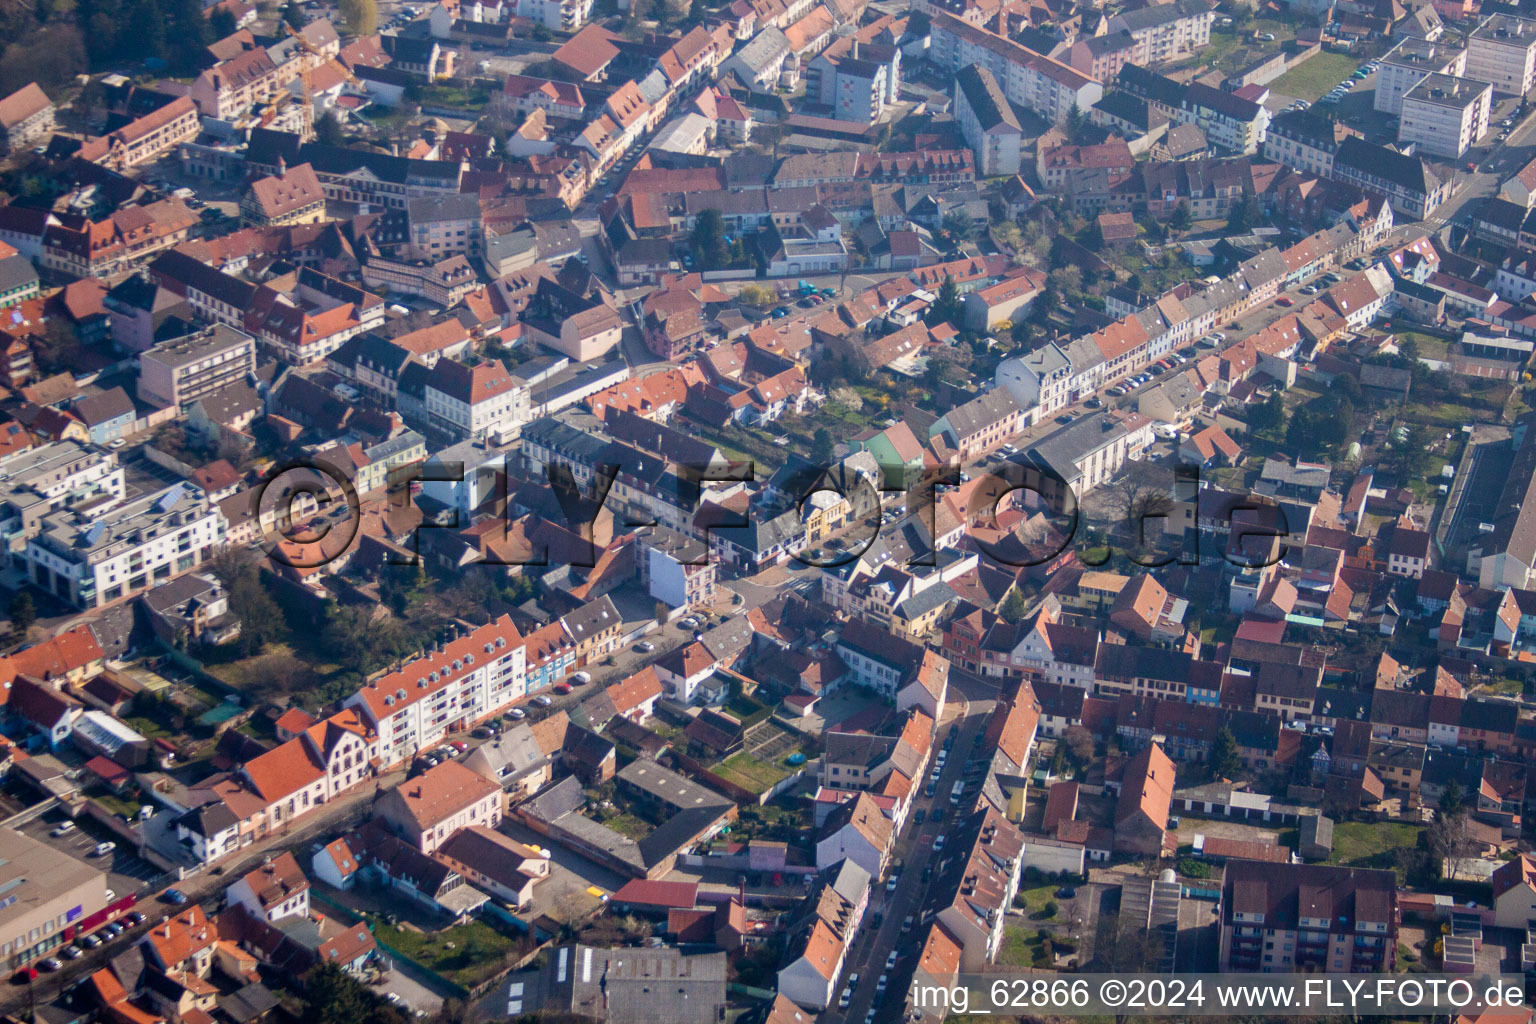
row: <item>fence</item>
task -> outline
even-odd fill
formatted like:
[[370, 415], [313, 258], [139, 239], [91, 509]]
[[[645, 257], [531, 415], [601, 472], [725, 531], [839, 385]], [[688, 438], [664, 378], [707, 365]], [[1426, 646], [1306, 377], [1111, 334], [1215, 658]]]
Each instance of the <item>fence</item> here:
[[450, 980], [390, 946], [375, 934], [371, 923], [369, 929], [378, 948], [389, 957], [393, 968], [399, 970], [443, 998], [467, 999], [472, 991]]
[[22, 825], [32, 821], [58, 806], [61, 802], [58, 797], [54, 796], [24, 809], [0, 822], [0, 827], [11, 829], [18, 829]]

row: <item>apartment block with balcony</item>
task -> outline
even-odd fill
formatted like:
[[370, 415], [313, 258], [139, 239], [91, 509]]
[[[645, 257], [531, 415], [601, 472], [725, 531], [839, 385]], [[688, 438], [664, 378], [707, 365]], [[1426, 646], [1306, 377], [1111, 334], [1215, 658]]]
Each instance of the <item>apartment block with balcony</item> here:
[[140, 375], [137, 387], [138, 396], [144, 401], [167, 407], [183, 407], [244, 378], [255, 369], [255, 341], [250, 335], [222, 324], [217, 324], [198, 333], [160, 343], [139, 355]]
[[554, 31], [574, 32], [589, 20], [593, 5], [592, 0], [517, 0], [516, 15]]
[[4, 543], [7, 557], [16, 557], [24, 548], [26, 541], [37, 534], [45, 516], [59, 509], [111, 507], [123, 499], [124, 491], [124, 474], [115, 453], [67, 439], [11, 457], [0, 470], [0, 542]]
[[503, 710], [526, 695], [526, 642], [508, 616], [503, 617], [437, 646], [397, 670], [373, 680], [346, 701], [345, 706], [355, 708], [379, 734], [378, 753], [383, 769], [393, 767], [444, 741], [450, 731], [460, 732]]
[[1399, 922], [1396, 875], [1391, 871], [1342, 867], [1322, 864], [1278, 864], [1230, 859], [1225, 866], [1222, 880], [1219, 964], [1222, 973], [1373, 973], [1390, 971], [1394, 963]]
[[1489, 83], [1434, 74], [1427, 77], [1402, 97], [1398, 139], [1400, 143], [1415, 145], [1420, 152], [1454, 159], [1462, 157], [1489, 130], [1493, 89]]
[[22, 554], [31, 583], [80, 608], [97, 608], [160, 584], [207, 561], [222, 546], [227, 528], [221, 511], [207, 501], [203, 490], [186, 483], [179, 483], [102, 512], [90, 507], [58, 510], [44, 517], [38, 535], [29, 540]]

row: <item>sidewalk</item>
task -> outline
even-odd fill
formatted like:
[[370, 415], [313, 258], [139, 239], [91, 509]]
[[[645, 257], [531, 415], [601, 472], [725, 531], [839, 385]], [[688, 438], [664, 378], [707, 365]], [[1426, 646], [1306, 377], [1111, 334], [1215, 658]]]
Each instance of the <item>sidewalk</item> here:
[[[176, 886], [190, 898], [187, 905], [178, 909], [148, 896], [135, 907], [147, 917], [145, 923], [75, 960], [66, 962], [59, 971], [39, 976], [32, 987], [39, 1004], [51, 998], [78, 979], [83, 979], [102, 967], [152, 927], [196, 903], [215, 902], [212, 897], [221, 896], [224, 889], [260, 863], [264, 854], [289, 849], [298, 850], [319, 835], [360, 824], [375, 798], [375, 784], [390, 789], [404, 779], [404, 771], [395, 771], [363, 784], [293, 825], [246, 847], [236, 855], [187, 878]], [[0, 1011], [10, 1012], [28, 1005], [28, 987], [24, 985], [0, 985]]]

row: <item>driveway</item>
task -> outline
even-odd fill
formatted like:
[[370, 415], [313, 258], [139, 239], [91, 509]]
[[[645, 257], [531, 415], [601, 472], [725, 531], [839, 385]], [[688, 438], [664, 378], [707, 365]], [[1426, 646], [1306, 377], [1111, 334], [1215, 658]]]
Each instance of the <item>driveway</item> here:
[[532, 908], [522, 916], [529, 920], [545, 915], [562, 922], [582, 918], [601, 902], [586, 891], [590, 887], [596, 887], [611, 895], [629, 879], [554, 842], [513, 819], [503, 819], [497, 830], [522, 843], [551, 851], [550, 878], [535, 887]]

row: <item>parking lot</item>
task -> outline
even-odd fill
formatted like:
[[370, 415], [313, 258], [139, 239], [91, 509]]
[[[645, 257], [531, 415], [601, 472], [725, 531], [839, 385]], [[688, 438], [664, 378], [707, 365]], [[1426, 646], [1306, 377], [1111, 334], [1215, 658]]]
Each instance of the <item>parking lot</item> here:
[[[51, 813], [19, 827], [18, 831], [61, 852], [107, 872], [107, 887], [114, 894], [112, 898], [120, 898], [131, 893], [143, 897], [150, 891], [149, 886], [161, 873], [156, 867], [140, 857], [123, 842], [85, 820], [64, 836], [56, 836], [52, 833], [68, 819], [60, 810]], [[105, 841], [114, 842], [116, 847], [110, 853], [99, 857], [93, 855], [98, 844]]]

